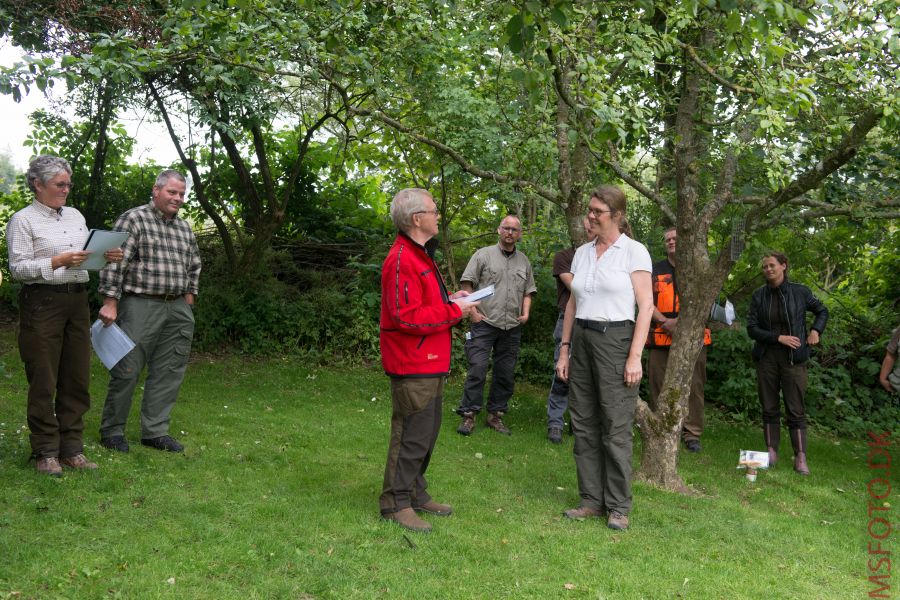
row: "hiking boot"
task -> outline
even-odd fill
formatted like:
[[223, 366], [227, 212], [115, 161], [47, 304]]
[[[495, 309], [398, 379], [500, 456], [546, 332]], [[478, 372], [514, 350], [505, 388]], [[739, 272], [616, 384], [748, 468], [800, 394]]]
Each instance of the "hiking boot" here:
[[563, 513], [563, 516], [570, 519], [581, 521], [590, 518], [601, 518], [605, 515], [602, 510], [584, 506], [579, 507], [567, 510]]
[[168, 435], [164, 435], [156, 438], [147, 438], [141, 439], [141, 444], [153, 448], [170, 452], [183, 452], [184, 446]]
[[461, 422], [457, 429], [457, 433], [462, 435], [467, 436], [471, 435], [474, 430], [475, 426], [475, 417], [473, 412], [467, 412], [463, 413]]
[[558, 427], [550, 427], [548, 430], [548, 434], [547, 436], [549, 441], [554, 444], [562, 444], [562, 428]]
[[795, 456], [794, 461], [794, 469], [797, 473], [801, 475], [808, 476], [810, 473], [806, 460], [806, 456], [804, 452], [800, 452]]
[[73, 456], [61, 458], [59, 462], [66, 467], [77, 470], [93, 470], [98, 469], [98, 464], [88, 461], [83, 453], [79, 453]]
[[628, 516], [616, 511], [611, 511], [609, 515], [607, 526], [608, 528], [616, 530], [626, 530], [629, 526], [629, 521]]
[[119, 452], [128, 453], [130, 449], [128, 442], [124, 436], [102, 437], [100, 441], [101, 445], [108, 449], [115, 450]]
[[430, 501], [419, 506], [414, 506], [413, 510], [417, 512], [422, 512], [438, 516], [448, 516], [452, 514], [452, 508], [450, 505], [438, 503], [434, 501]]
[[695, 439], [685, 440], [685, 446], [687, 450], [692, 453], [697, 453], [701, 452], [702, 448], [700, 441]]
[[502, 417], [505, 413], [489, 413], [486, 423], [488, 427], [504, 435], [511, 435], [511, 432], [507, 426], [502, 422]]
[[404, 528], [416, 532], [426, 533], [431, 531], [432, 527], [429, 523], [418, 517], [412, 508], [408, 507], [395, 512], [382, 515], [385, 520], [390, 520], [395, 522]]
[[56, 477], [60, 477], [63, 475], [63, 471], [60, 465], [57, 457], [44, 457], [36, 460], [36, 470], [40, 473]]

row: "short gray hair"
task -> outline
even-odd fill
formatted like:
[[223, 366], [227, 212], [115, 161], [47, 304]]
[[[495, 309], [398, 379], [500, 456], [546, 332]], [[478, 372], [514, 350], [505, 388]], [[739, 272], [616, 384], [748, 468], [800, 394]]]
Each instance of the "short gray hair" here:
[[157, 176], [154, 187], [161, 188], [171, 179], [175, 179], [183, 183], [186, 183], [186, 178], [181, 172], [172, 169], [168, 169], [163, 171]]
[[40, 180], [42, 184], [46, 185], [51, 179], [64, 172], [71, 176], [73, 171], [67, 160], [53, 155], [39, 155], [30, 162], [28, 170], [26, 174], [27, 185], [32, 192], [36, 192], [35, 181]]
[[425, 210], [425, 204], [426, 200], [433, 200], [432, 194], [425, 189], [417, 188], [407, 188], [398, 192], [393, 198], [390, 209], [390, 215], [395, 228], [405, 233], [412, 227], [412, 216], [417, 213]]

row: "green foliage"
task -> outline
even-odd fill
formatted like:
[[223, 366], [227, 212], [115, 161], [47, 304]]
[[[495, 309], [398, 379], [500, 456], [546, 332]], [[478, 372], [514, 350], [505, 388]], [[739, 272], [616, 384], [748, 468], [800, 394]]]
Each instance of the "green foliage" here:
[[[883, 321], [871, 314], [848, 313], [832, 300], [830, 304], [831, 315], [821, 346], [815, 349], [809, 364], [806, 403], [809, 420], [819, 427], [845, 435], [863, 438], [867, 431], [892, 430], [900, 418], [900, 398], [888, 394], [877, 383], [880, 366], [890, 331], [882, 325]], [[756, 389], [756, 372], [750, 353], [753, 344], [744, 326], [714, 331], [713, 344], [708, 353], [706, 401], [717, 405], [735, 421], [761, 423], [761, 412]]]

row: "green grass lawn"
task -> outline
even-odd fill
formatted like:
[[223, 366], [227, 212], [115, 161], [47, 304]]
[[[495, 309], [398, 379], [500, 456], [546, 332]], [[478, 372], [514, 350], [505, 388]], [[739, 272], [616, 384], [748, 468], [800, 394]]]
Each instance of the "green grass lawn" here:
[[478, 427], [472, 438], [458, 436], [452, 410], [460, 395], [461, 378], [452, 378], [446, 391], [443, 428], [429, 474], [430, 492], [455, 508], [450, 518], [429, 517], [435, 528], [428, 536], [409, 533], [379, 518], [378, 504], [390, 419], [389, 381], [377, 368], [321, 369], [294, 358], [252, 361], [235, 358], [197, 358], [189, 369], [172, 422], [172, 434], [187, 446], [184, 455], [172, 455], [140, 446], [136, 401], [129, 424], [130, 455], [100, 448], [97, 430], [108, 375], [95, 360], [92, 384], [93, 407], [87, 416], [86, 454], [100, 464], [100, 471], [49, 478], [35, 473], [24, 424], [26, 386], [11, 331], [0, 334], [0, 469], [0, 598], [167, 598], [190, 599], [256, 598], [724, 598], [865, 598], [869, 589], [866, 568], [868, 470], [865, 443], [810, 435], [811, 478], [794, 475], [787, 460], [750, 485], [735, 468], [739, 448], [761, 449], [761, 433], [754, 427], [735, 427], [710, 416], [701, 455], [681, 455], [681, 475], [699, 494], [692, 498], [635, 484], [631, 530], [616, 534], [599, 521], [569, 522], [560, 513], [578, 503], [571, 437], [558, 447], [545, 440], [544, 411], [546, 389], [519, 385], [508, 420], [512, 438]]

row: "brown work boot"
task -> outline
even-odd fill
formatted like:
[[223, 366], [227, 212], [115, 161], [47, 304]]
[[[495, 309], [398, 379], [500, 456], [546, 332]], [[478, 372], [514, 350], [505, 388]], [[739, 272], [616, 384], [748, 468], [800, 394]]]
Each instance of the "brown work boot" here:
[[601, 510], [584, 506], [583, 506], [567, 510], [562, 514], [567, 518], [581, 521], [590, 518], [602, 518], [605, 513]]
[[807, 464], [806, 459], [806, 455], [804, 452], [800, 452], [795, 456], [794, 461], [794, 469], [798, 474], [806, 476], [810, 474], [810, 471]]
[[63, 466], [78, 470], [93, 470], [98, 469], [98, 464], [88, 461], [83, 453], [80, 453], [73, 456], [61, 458], [60, 462]]
[[488, 427], [504, 435], [511, 435], [511, 432], [507, 426], [502, 422], [502, 417], [505, 413], [498, 412], [496, 413], [489, 413], [487, 419], [486, 423]]
[[611, 511], [609, 515], [607, 526], [611, 529], [618, 530], [626, 530], [629, 526], [629, 521], [628, 516], [616, 511]]
[[394, 521], [404, 528], [416, 532], [426, 533], [431, 531], [432, 527], [429, 523], [418, 517], [412, 508], [408, 507], [395, 512], [382, 515], [384, 519]]
[[59, 477], [63, 476], [63, 471], [60, 465], [57, 457], [44, 457], [36, 460], [36, 468], [39, 473], [45, 474], [50, 476]]
[[475, 417], [474, 413], [470, 412], [465, 412], [462, 416], [462, 420], [460, 424], [457, 429], [457, 433], [465, 436], [469, 436], [474, 431], [475, 425]]
[[417, 512], [422, 512], [438, 516], [448, 516], [452, 514], [452, 507], [449, 505], [436, 502], [432, 500], [421, 505], [412, 507]]

